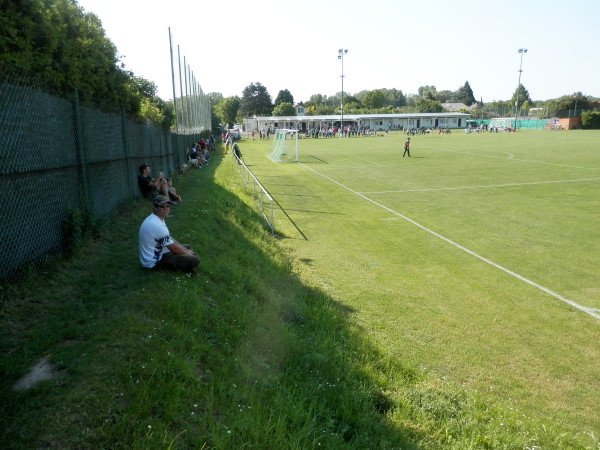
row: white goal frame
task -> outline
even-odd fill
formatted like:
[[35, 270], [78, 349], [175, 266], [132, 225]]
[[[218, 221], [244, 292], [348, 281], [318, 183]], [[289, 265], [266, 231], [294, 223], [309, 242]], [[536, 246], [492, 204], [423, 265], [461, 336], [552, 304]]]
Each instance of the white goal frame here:
[[295, 129], [285, 129], [276, 129], [275, 132], [274, 139], [273, 150], [269, 156], [269, 158], [276, 162], [281, 162], [285, 160], [282, 156], [287, 155], [286, 151], [286, 147], [287, 135], [290, 134], [295, 135], [295, 157], [294, 161], [298, 162], [299, 158], [298, 142], [299, 136], [298, 137], [299, 130]]

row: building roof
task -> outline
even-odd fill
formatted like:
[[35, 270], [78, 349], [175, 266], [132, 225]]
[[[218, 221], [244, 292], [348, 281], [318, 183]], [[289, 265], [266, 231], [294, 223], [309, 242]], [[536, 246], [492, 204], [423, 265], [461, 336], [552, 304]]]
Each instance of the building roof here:
[[456, 111], [460, 111], [462, 109], [467, 110], [471, 109], [468, 106], [463, 103], [443, 103], [442, 105], [444, 109], [445, 109], [452, 112]]

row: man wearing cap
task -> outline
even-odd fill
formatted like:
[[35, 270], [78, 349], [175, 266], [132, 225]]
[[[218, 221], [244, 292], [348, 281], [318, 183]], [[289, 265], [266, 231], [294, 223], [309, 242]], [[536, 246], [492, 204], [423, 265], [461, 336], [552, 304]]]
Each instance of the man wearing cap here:
[[153, 213], [148, 216], [143, 222], [139, 231], [139, 256], [142, 267], [149, 269], [180, 270], [190, 272], [199, 265], [199, 259], [190, 246], [181, 244], [171, 237], [165, 222], [165, 218], [169, 215], [172, 202], [165, 196], [159, 195], [154, 197], [153, 202]]

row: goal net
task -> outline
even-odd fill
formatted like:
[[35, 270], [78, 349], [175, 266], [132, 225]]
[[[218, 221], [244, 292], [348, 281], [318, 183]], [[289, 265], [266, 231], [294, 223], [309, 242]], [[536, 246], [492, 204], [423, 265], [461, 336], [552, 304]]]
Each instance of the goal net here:
[[272, 160], [277, 162], [288, 161], [298, 161], [298, 130], [292, 129], [276, 129], [274, 139], [273, 150], [269, 156]]

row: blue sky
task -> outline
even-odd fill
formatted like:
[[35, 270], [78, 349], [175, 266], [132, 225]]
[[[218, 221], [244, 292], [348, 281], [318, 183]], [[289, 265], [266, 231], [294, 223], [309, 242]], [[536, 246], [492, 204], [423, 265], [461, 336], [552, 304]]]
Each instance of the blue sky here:
[[156, 83], [163, 100], [172, 98], [168, 27], [205, 93], [219, 92], [226, 96], [241, 95], [244, 88], [252, 82], [262, 82], [274, 99], [280, 90], [288, 89], [297, 101], [307, 101], [312, 94], [334, 95], [341, 90], [341, 63], [337, 58], [338, 48], [349, 49], [344, 61], [344, 91], [350, 93], [381, 88], [395, 88], [414, 95], [420, 86], [433, 85], [439, 90], [456, 90], [468, 80], [476, 98], [485, 102], [510, 99], [518, 84], [520, 59], [519, 48], [528, 48], [522, 63], [521, 82], [534, 100], [546, 100], [581, 91], [585, 95], [600, 97], [600, 2], [596, 0], [543, 0], [482, 2], [429, 0], [425, 2], [398, 0], [356, 1], [305, 0], [287, 3], [280, 0], [205, 2], [184, 0], [77, 0], [83, 8], [99, 17], [108, 36], [115, 44], [129, 70]]

